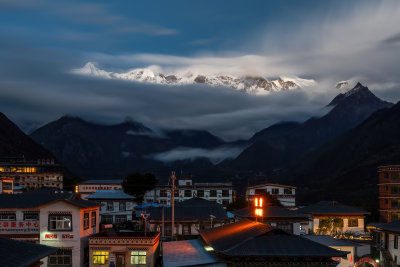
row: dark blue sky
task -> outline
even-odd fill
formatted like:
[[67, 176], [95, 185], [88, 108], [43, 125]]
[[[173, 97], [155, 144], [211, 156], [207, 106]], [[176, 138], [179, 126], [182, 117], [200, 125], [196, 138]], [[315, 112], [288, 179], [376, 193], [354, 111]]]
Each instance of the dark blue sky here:
[[[382, 98], [395, 102], [400, 99], [400, 52], [400, 1], [339, 0], [219, 1], [108, 1], [0, 0], [0, 110], [26, 129], [48, 122], [66, 114], [81, 116], [87, 119], [110, 123], [120, 121], [128, 115], [150, 126], [165, 128], [189, 128], [206, 129], [230, 139], [251, 136], [255, 131], [282, 120], [303, 120], [318, 113], [338, 92], [335, 87], [336, 82], [344, 80], [361, 81]], [[154, 65], [165, 71], [192, 70], [225, 73], [234, 70], [240, 75], [262, 75], [269, 79], [287, 75], [316, 80], [316, 88], [259, 96], [249, 95], [226, 88], [187, 86], [178, 87], [113, 81], [77, 76], [71, 73], [72, 69], [82, 67], [87, 61], [94, 61], [100, 68], [115, 71]]]

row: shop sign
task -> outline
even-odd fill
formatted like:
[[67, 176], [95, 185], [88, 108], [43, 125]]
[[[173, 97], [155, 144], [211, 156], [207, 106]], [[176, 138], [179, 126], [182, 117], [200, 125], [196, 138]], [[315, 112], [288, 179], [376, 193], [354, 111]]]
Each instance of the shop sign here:
[[0, 233], [5, 234], [13, 234], [32, 233], [39, 233], [39, 230], [40, 226], [38, 221], [0, 221]]

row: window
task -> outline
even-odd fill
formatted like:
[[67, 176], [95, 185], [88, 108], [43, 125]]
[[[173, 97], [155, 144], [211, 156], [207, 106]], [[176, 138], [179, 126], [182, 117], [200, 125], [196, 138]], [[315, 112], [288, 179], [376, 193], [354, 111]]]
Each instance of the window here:
[[210, 190], [210, 197], [216, 197], [217, 195], [217, 191], [215, 190]]
[[107, 202], [107, 211], [113, 211], [114, 209], [113, 202]]
[[53, 214], [49, 215], [49, 230], [67, 231], [71, 231], [72, 229], [72, 215], [51, 215]]
[[348, 221], [348, 227], [358, 227], [358, 218], [349, 218]]
[[107, 251], [94, 251], [93, 254], [93, 263], [94, 265], [99, 264], [97, 265], [104, 264], [109, 264], [109, 252]]
[[113, 222], [113, 216], [109, 215], [102, 215], [101, 217], [103, 225], [104, 224], [112, 224]]
[[197, 197], [204, 197], [204, 190], [197, 190]]
[[115, 216], [115, 223], [122, 223], [126, 221], [127, 221], [127, 216], [125, 215], [119, 215]]
[[183, 235], [190, 235], [191, 233], [190, 225], [183, 225]]
[[398, 249], [398, 235], [394, 235], [394, 248], [397, 249]]
[[278, 195], [279, 193], [279, 189], [277, 188], [273, 188], [272, 191], [273, 196], [274, 195]]
[[39, 214], [37, 213], [24, 213], [24, 218], [23, 216], [24, 221], [39, 221]]
[[120, 202], [119, 205], [119, 210], [121, 211], [125, 211], [126, 209], [126, 203], [124, 202]]
[[96, 217], [97, 215], [95, 211], [94, 210], [91, 214], [91, 227], [95, 227], [96, 225]]
[[222, 197], [229, 197], [229, 190], [222, 190]]
[[84, 213], [83, 221], [83, 225], [84, 229], [85, 230], [89, 228], [89, 213]]
[[184, 193], [184, 197], [191, 197], [192, 195], [192, 194], [191, 190], [185, 190]]
[[1, 214], [0, 215], [0, 221], [15, 221], [16, 219], [16, 214], [14, 213], [3, 213]]
[[285, 190], [284, 188], [284, 194], [287, 195], [291, 195], [292, 193], [292, 189], [290, 189], [286, 188]]
[[131, 254], [131, 264], [141, 264], [145, 265], [146, 263], [146, 251], [132, 251]]
[[48, 256], [48, 265], [51, 266], [58, 266], [62, 265], [63, 267], [66, 266], [72, 266], [72, 250], [60, 249], [56, 252], [57, 253]]

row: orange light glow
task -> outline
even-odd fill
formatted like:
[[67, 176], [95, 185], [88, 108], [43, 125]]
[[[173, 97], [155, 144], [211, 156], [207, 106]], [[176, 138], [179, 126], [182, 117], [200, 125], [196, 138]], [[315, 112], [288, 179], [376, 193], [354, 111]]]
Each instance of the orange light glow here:
[[255, 209], [255, 215], [258, 216], [263, 216], [263, 210], [261, 209]]
[[261, 197], [259, 203], [260, 201], [260, 205], [258, 206], [262, 207], [263, 205], [263, 199]]
[[258, 207], [258, 198], [256, 196], [255, 201], [255, 207]]

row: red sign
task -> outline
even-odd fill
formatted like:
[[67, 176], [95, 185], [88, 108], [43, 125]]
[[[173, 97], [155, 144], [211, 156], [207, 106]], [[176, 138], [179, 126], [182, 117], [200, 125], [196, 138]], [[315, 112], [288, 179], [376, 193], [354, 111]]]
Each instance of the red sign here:
[[45, 234], [45, 238], [48, 239], [57, 239], [57, 234]]
[[72, 234], [63, 234], [62, 237], [64, 239], [73, 239], [74, 237], [74, 235]]
[[0, 233], [8, 233], [6, 234], [19, 233], [25, 232], [34, 233], [39, 233], [39, 222], [37, 221], [0, 221]]

